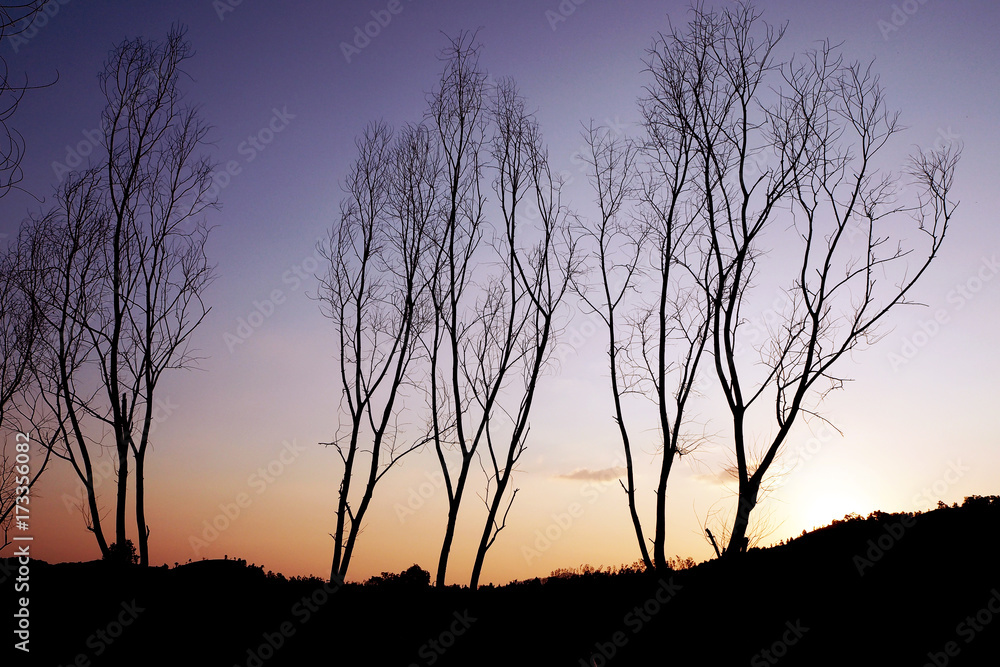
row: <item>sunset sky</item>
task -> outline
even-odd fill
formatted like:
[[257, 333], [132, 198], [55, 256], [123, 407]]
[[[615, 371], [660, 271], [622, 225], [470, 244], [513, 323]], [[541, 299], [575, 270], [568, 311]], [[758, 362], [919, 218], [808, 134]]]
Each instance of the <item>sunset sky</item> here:
[[[126, 37], [164, 38], [173, 22], [185, 24], [195, 52], [183, 88], [213, 128], [211, 156], [222, 164], [235, 159], [241, 170], [221, 189], [208, 250], [219, 275], [206, 296], [211, 312], [193, 339], [203, 359], [198, 370], [174, 373], [160, 389], [161, 410], [147, 464], [147, 510], [152, 564], [237, 556], [289, 575], [329, 575], [340, 459], [318, 443], [330, 440], [339, 422], [334, 334], [316, 302], [317, 243], [337, 221], [342, 179], [355, 155], [354, 139], [372, 119], [396, 125], [420, 120], [441, 67], [438, 55], [450, 34], [479, 28], [483, 66], [492, 77], [513, 76], [538, 118], [554, 168], [570, 177], [565, 200], [584, 217], [593, 207], [576, 154], [582, 145], [581, 124], [591, 119], [637, 134], [644, 53], [657, 31], [686, 22], [687, 2], [575, 0], [484, 2], [401, 0], [401, 10], [362, 48], [344, 48], [390, 2], [266, 2], [259, 0], [108, 1], [61, 0], [35, 30], [0, 45], [14, 81], [53, 85], [28, 91], [10, 124], [25, 137], [23, 192], [11, 191], [0, 202], [0, 243], [9, 241], [28, 212], [47, 208], [69, 153], [98, 125], [103, 102], [96, 78], [110, 49]], [[823, 413], [844, 435], [816, 423], [796, 427], [778, 469], [785, 471], [762, 509], [772, 527], [765, 546], [852, 512], [923, 510], [973, 494], [996, 494], [1000, 456], [996, 335], [1000, 322], [1000, 188], [1000, 134], [996, 127], [1000, 108], [1000, 7], [987, 0], [814, 3], [761, 1], [769, 22], [789, 22], [783, 52], [803, 50], [828, 37], [852, 60], [875, 60], [889, 99], [907, 128], [888, 152], [899, 166], [912, 147], [953, 140], [965, 143], [953, 196], [961, 202], [941, 253], [913, 294], [925, 305], [893, 312], [878, 344], [844, 359], [839, 371], [854, 380], [823, 403]], [[555, 568], [632, 562], [639, 557], [624, 495], [611, 470], [621, 465], [621, 446], [611, 414], [604, 337], [597, 320], [571, 298], [564, 313], [567, 328], [533, 410], [528, 448], [514, 482], [520, 490], [505, 529], [487, 557], [482, 580], [498, 583], [546, 575]], [[370, 512], [350, 572], [354, 580], [416, 564], [434, 572], [446, 519], [446, 498], [431, 450], [411, 456], [386, 476]], [[704, 561], [712, 554], [701, 527], [734, 505], [722, 471], [733, 454], [721, 437], [680, 460], [669, 483], [667, 552]], [[80, 487], [69, 467], [56, 460], [33, 491], [34, 556], [51, 562], [99, 558], [97, 545], [73, 503]], [[473, 492], [467, 498], [449, 568], [449, 582], [467, 583], [485, 510]], [[655, 430], [637, 444], [639, 509], [652, 532]], [[229, 526], [196, 553], [190, 542], [242, 493], [251, 499]], [[113, 535], [113, 477], [99, 486]], [[699, 415], [712, 431], [724, 428], [725, 414], [707, 409]], [[267, 127], [278, 128], [271, 142], [254, 148], [247, 140]], [[250, 336], [234, 344], [242, 323], [258, 310]], [[582, 510], [567, 523], [562, 517], [575, 502]], [[760, 292], [763, 309], [774, 297]]]

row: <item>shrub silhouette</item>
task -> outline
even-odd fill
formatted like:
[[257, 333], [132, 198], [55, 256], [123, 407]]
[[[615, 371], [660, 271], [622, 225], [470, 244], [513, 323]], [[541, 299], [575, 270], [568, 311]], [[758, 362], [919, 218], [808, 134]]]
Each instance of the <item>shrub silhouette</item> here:
[[123, 565], [134, 565], [139, 563], [139, 557], [135, 545], [131, 540], [126, 540], [122, 543], [113, 543], [109, 546], [108, 553], [104, 556], [104, 560], [113, 563]]
[[430, 575], [429, 571], [423, 570], [419, 565], [415, 564], [398, 574], [394, 574], [389, 572], [383, 572], [379, 575], [373, 576], [364, 582], [364, 586], [377, 587], [384, 587], [414, 589], [420, 589], [429, 587], [430, 583]]

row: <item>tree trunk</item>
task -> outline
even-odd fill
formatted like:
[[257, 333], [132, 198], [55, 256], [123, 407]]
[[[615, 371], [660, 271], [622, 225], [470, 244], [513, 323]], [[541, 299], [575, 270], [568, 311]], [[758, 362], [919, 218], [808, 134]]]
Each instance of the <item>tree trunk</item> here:
[[136, 454], [135, 477], [135, 509], [138, 539], [139, 565], [144, 568], [149, 566], [148, 538], [150, 530], [145, 520], [144, 503], [144, 451]]
[[730, 559], [735, 558], [746, 551], [748, 546], [747, 533], [750, 515], [756, 504], [759, 487], [759, 483], [741, 481], [738, 500], [737, 512], [733, 528], [727, 548], [723, 551], [723, 556]]
[[665, 554], [666, 494], [667, 484], [675, 454], [671, 448], [665, 447], [656, 494], [656, 505], [655, 530], [653, 543], [654, 555], [653, 553], [654, 564], [657, 569], [666, 569], [668, 561]]
[[498, 479], [496, 492], [490, 505], [488, 514], [478, 548], [470, 581], [470, 589], [474, 590], [478, 589], [478, 584], [487, 551], [490, 545], [493, 528], [505, 491], [509, 483], [510, 473], [510, 463], [502, 478]]
[[116, 543], [119, 549], [123, 549], [127, 539], [126, 516], [129, 451], [128, 441], [129, 431], [127, 404], [127, 399], [125, 393], [121, 394], [121, 411], [116, 426], [117, 451], [118, 461], [116, 514]]
[[437, 572], [435, 585], [440, 588], [445, 587], [445, 578], [448, 561], [456, 527], [458, 513], [460, 508], [465, 485], [472, 460], [469, 456], [463, 457], [461, 471], [455, 489], [455, 493], [449, 501], [449, 512], [445, 535], [442, 544]]

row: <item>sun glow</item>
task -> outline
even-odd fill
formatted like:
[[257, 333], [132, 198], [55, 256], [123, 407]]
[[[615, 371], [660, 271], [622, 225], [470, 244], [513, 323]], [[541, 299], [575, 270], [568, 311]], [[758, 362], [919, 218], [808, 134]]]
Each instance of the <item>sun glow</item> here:
[[844, 492], [831, 492], [818, 494], [813, 498], [805, 502], [801, 514], [803, 528], [807, 530], [823, 527], [853, 512], [866, 516], [873, 506], [872, 500], [859, 492]]

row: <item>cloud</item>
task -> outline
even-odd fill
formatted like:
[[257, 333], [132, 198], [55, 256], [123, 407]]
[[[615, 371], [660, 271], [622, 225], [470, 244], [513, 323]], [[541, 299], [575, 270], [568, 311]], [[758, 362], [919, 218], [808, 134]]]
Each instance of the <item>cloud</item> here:
[[560, 479], [591, 481], [611, 481], [619, 478], [626, 474], [626, 468], [621, 466], [607, 468], [598, 470], [592, 470], [584, 468], [577, 469], [567, 474], [557, 475], [556, 477]]
[[731, 483], [736, 479], [735, 476], [719, 474], [717, 473], [707, 473], [703, 474], [697, 474], [693, 476], [693, 479], [698, 482], [712, 486], [726, 486]]

